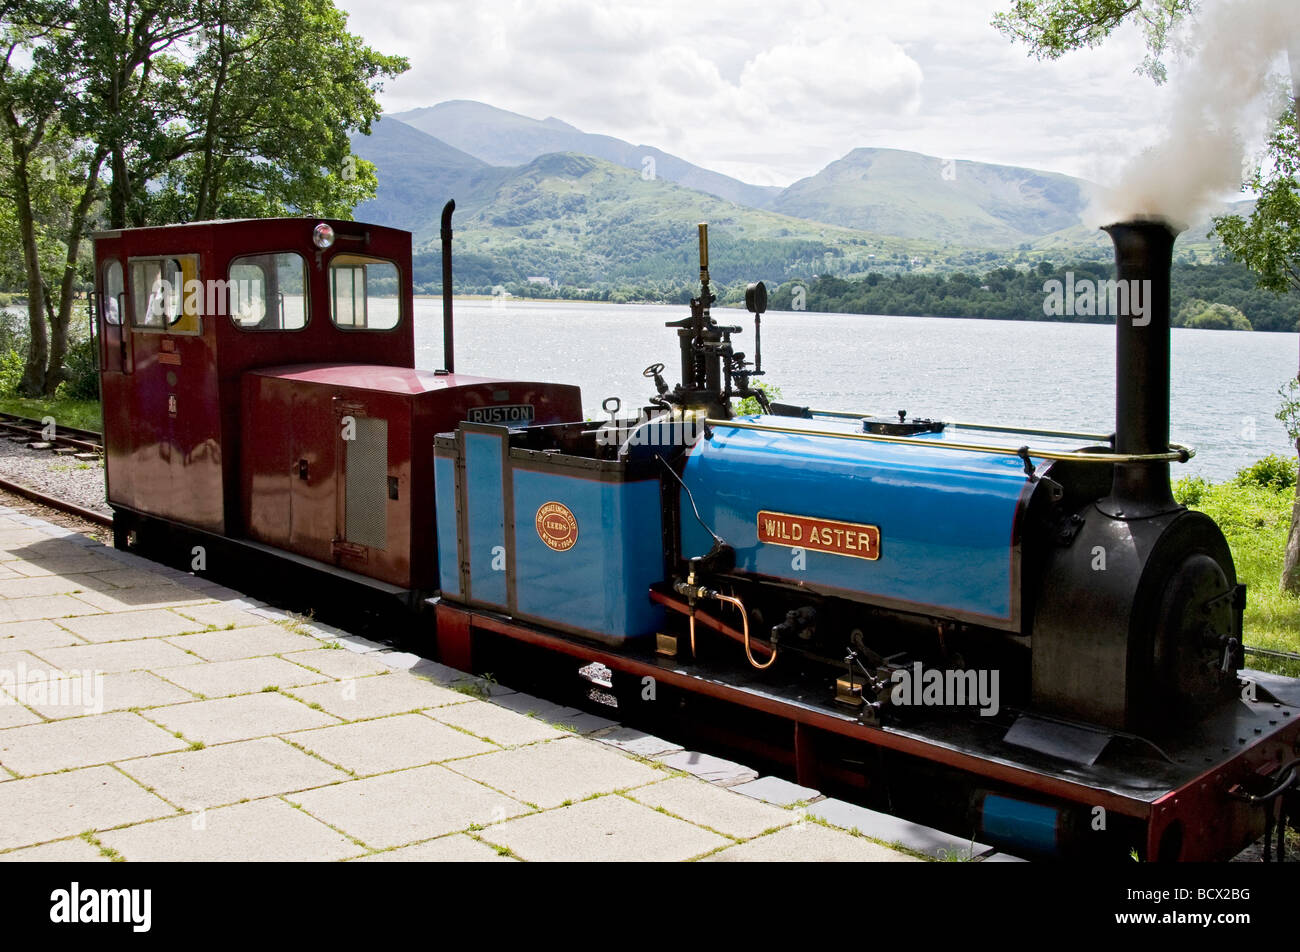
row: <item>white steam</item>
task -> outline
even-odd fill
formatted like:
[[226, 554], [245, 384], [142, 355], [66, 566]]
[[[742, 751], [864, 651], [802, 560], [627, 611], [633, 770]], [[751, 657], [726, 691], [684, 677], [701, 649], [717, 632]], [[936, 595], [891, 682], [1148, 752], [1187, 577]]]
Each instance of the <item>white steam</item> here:
[[1200, 220], [1227, 194], [1237, 191], [1254, 166], [1251, 156], [1259, 148], [1272, 121], [1286, 108], [1285, 98], [1292, 96], [1291, 73], [1300, 73], [1300, 0], [1204, 0], [1198, 13], [1180, 26], [1180, 63], [1169, 71], [1174, 103], [1161, 141], [1130, 160], [1119, 174], [1118, 184], [1101, 194], [1088, 215], [1098, 224], [1141, 217], [1163, 218], [1183, 227]]

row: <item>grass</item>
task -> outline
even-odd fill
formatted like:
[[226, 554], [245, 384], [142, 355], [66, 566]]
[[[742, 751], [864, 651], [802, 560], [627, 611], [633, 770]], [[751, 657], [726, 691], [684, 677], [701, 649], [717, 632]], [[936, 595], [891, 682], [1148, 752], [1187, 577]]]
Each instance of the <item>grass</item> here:
[[79, 400], [59, 397], [45, 398], [31, 398], [16, 396], [0, 396], [0, 411], [41, 421], [45, 416], [53, 417], [57, 425], [102, 432], [102, 415], [100, 402], [96, 400]]
[[[1174, 486], [1179, 500], [1213, 518], [1223, 530], [1233, 554], [1239, 581], [1247, 584], [1247, 603], [1244, 620], [1244, 642], [1250, 646], [1300, 653], [1300, 597], [1283, 593], [1279, 587], [1294, 498], [1294, 488], [1265, 486], [1239, 479], [1226, 483], [1210, 484], [1194, 479], [1181, 480]], [[1300, 676], [1300, 662], [1247, 654], [1247, 666], [1291, 676]]]

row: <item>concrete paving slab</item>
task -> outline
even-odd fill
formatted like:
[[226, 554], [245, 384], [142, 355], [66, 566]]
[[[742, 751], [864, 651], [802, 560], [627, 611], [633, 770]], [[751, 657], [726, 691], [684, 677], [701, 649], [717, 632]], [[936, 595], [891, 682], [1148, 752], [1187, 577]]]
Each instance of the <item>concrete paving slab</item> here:
[[602, 746], [577, 738], [568, 738], [450, 762], [448, 767], [523, 802], [536, 804], [544, 809], [600, 793], [640, 786], [661, 779], [663, 775], [656, 770]]
[[804, 786], [773, 776], [762, 776], [755, 780], [735, 785], [730, 788], [734, 792], [780, 806], [791, 806], [797, 803], [811, 801], [821, 795], [818, 790]]
[[327, 761], [364, 776], [499, 750], [496, 746], [418, 714], [404, 714], [283, 735], [285, 739], [318, 755]]
[[229, 625], [238, 628], [264, 625], [266, 620], [242, 608], [219, 603], [184, 606], [168, 610], [199, 623], [199, 628], [210, 626], [220, 629], [227, 629]]
[[0, 854], [0, 862], [72, 862], [76, 863], [97, 862], [110, 863], [110, 859], [102, 854], [99, 849], [79, 837], [75, 837], [38, 846], [23, 848]]
[[0, 687], [35, 680], [44, 680], [63, 671], [62, 667], [52, 663], [32, 652], [26, 651], [10, 651], [0, 653]]
[[318, 704], [325, 711], [347, 720], [366, 719], [411, 711], [467, 703], [471, 698], [402, 672], [393, 672], [388, 674], [363, 677], [307, 687], [293, 689], [292, 695], [309, 704]]
[[847, 830], [854, 829], [875, 839], [890, 843], [897, 842], [908, 848], [939, 859], [955, 856], [968, 859], [989, 849], [987, 845], [972, 842], [926, 826], [835, 799], [827, 799], [808, 806], [807, 810], [810, 815]]
[[273, 655], [254, 658], [181, 666], [174, 669], [159, 669], [156, 673], [190, 692], [209, 698], [216, 698], [259, 692], [269, 686], [289, 688], [325, 681], [326, 677]]
[[371, 854], [353, 861], [358, 862], [519, 862], [514, 857], [498, 853], [496, 849], [467, 835], [458, 833], [421, 843]]
[[[41, 717], [19, 703], [8, 693], [0, 691], [0, 729], [35, 724], [43, 722]], [[0, 780], [9, 779], [7, 775], [0, 776]]]
[[0, 764], [20, 775], [27, 776], [106, 763], [177, 750], [185, 746], [184, 742], [135, 714], [113, 713], [11, 728], [0, 733]]
[[52, 620], [31, 620], [0, 625], [0, 656], [12, 650], [28, 650], [69, 645], [83, 644], [82, 640]]
[[663, 809], [690, 822], [739, 839], [749, 839], [772, 829], [793, 824], [799, 817], [792, 811], [739, 796], [730, 790], [690, 777], [675, 777], [630, 791], [626, 795], [649, 807]]
[[30, 578], [19, 576], [6, 580], [0, 580], [0, 598], [8, 599], [67, 594], [100, 588], [110, 588], [107, 584], [100, 582], [97, 576], [88, 574], [52, 575]]
[[353, 842], [312, 817], [276, 798], [269, 798], [146, 823], [103, 834], [99, 838], [105, 846], [115, 849], [128, 861], [153, 862], [293, 862], [337, 860], [356, 855], [360, 848]]
[[203, 660], [161, 640], [140, 640], [40, 649], [40, 657], [63, 670], [89, 670], [107, 673], [144, 669], [156, 669], [198, 663]]
[[920, 862], [920, 860], [860, 837], [805, 821], [723, 850], [706, 858], [704, 862]]
[[540, 720], [547, 723], [552, 723], [570, 721], [582, 714], [579, 709], [549, 701], [521, 692], [517, 692], [492, 699], [495, 706]]
[[436, 662], [424, 658], [420, 663], [409, 669], [412, 674], [430, 679], [437, 683], [446, 685], [462, 681], [471, 676], [458, 669]]
[[683, 750], [682, 746], [633, 728], [625, 727], [617, 727], [593, 735], [591, 739], [617, 748], [627, 753], [647, 758]]
[[367, 675], [387, 673], [391, 669], [376, 658], [365, 654], [351, 652], [341, 649], [316, 648], [309, 650], [297, 651], [283, 654], [284, 659], [317, 671], [330, 678], [337, 679], [362, 677]]
[[1029, 861], [1006, 853], [997, 852], [984, 857], [980, 862], [989, 863], [1022, 863]]
[[[112, 570], [117, 566], [111, 560], [90, 552], [79, 546], [67, 545], [64, 552], [59, 554], [42, 554], [20, 550], [13, 560], [6, 562], [6, 566], [20, 575], [27, 577], [89, 573]], [[51, 548], [59, 543], [46, 543]]]
[[111, 767], [103, 766], [13, 781], [0, 784], [0, 849], [37, 844], [78, 834], [87, 830], [101, 830], [173, 814], [175, 809]]
[[61, 624], [86, 641], [92, 643], [172, 636], [202, 630], [203, 626], [172, 612], [161, 609], [118, 612], [63, 619]]
[[466, 730], [477, 736], [503, 746], [513, 746], [563, 738], [568, 734], [551, 726], [542, 720], [504, 709], [492, 703], [472, 699], [469, 703], [440, 708], [430, 711], [427, 715], [447, 724]]
[[483, 831], [481, 835], [486, 841], [510, 848], [521, 859], [532, 861], [611, 862], [684, 861], [733, 842], [720, 836], [615, 795], [609, 795], [499, 824]]
[[207, 661], [222, 661], [307, 650], [318, 647], [318, 642], [309, 637], [292, 633], [277, 625], [265, 624], [260, 626], [207, 632], [170, 638], [169, 643], [196, 654]]
[[370, 654], [370, 656], [392, 669], [409, 671], [424, 660], [417, 655], [412, 653], [384, 649]]
[[209, 601], [206, 597], [169, 582], [142, 587], [116, 589], [112, 591], [86, 591], [75, 597], [101, 611], [116, 612], [141, 609], [200, 604]]
[[387, 647], [379, 642], [344, 633], [336, 633], [323, 626], [312, 626], [318, 628], [318, 637], [337, 643], [346, 650], [356, 653], [364, 654], [378, 651]]
[[618, 722], [614, 720], [595, 714], [582, 712], [577, 715], [558, 722], [564, 727], [570, 729], [572, 733], [589, 734], [612, 727], [618, 726]]
[[307, 706], [280, 692], [260, 692], [255, 694], [187, 703], [152, 709], [148, 713], [149, 718], [164, 726], [169, 731], [179, 732], [188, 740], [210, 745], [335, 724], [335, 718]]
[[162, 797], [187, 811], [225, 805], [239, 801], [295, 792], [347, 780], [347, 774], [275, 738], [265, 738], [126, 762], [120, 765], [122, 770]]
[[496, 823], [527, 812], [526, 806], [438, 765], [432, 765], [380, 775], [286, 797], [314, 816], [375, 848], [398, 846], [468, 828], [472, 824]]
[[665, 765], [694, 775], [710, 782], [725, 786], [749, 781], [757, 778], [757, 772], [743, 765], [720, 758], [694, 751], [680, 751], [654, 758]]
[[103, 610], [78, 599], [82, 596], [62, 595], [26, 597], [0, 600], [0, 623], [23, 621], [38, 619], [63, 619], [78, 615], [96, 614]]
[[119, 567], [95, 574], [94, 578], [104, 584], [94, 586], [97, 590], [111, 593], [116, 589], [126, 588], [157, 587], [161, 579], [185, 578], [187, 574], [161, 565], [155, 565], [147, 570], [136, 568]]
[[44, 717], [56, 720], [93, 714], [159, 706], [194, 700], [193, 695], [144, 670], [109, 674], [89, 673], [69, 675], [47, 685], [44, 698], [38, 698], [32, 690], [25, 692], [24, 703]]

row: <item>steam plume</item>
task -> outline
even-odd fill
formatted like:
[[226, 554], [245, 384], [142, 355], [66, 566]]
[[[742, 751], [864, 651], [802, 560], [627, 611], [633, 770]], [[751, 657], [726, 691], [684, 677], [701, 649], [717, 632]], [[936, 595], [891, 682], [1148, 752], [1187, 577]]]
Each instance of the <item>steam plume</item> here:
[[[1181, 24], [1179, 40], [1185, 57], [1171, 75], [1174, 99], [1166, 133], [1157, 144], [1129, 161], [1119, 176], [1119, 183], [1099, 197], [1090, 216], [1099, 224], [1137, 217], [1162, 217], [1182, 227], [1200, 220], [1224, 194], [1237, 190], [1253, 165], [1246, 160], [1247, 148], [1260, 142], [1269, 123], [1286, 108], [1285, 98], [1296, 94], [1288, 80], [1300, 71], [1300, 0], [1205, 0], [1198, 14]], [[1291, 70], [1284, 70], [1289, 52]]]

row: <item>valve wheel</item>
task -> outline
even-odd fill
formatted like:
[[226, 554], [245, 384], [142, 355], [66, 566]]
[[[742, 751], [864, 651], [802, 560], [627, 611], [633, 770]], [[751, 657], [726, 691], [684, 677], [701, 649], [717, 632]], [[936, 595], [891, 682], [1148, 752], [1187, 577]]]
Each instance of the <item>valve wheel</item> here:
[[643, 377], [652, 378], [662, 373], [665, 368], [664, 363], [655, 363], [647, 367], [643, 372]]

